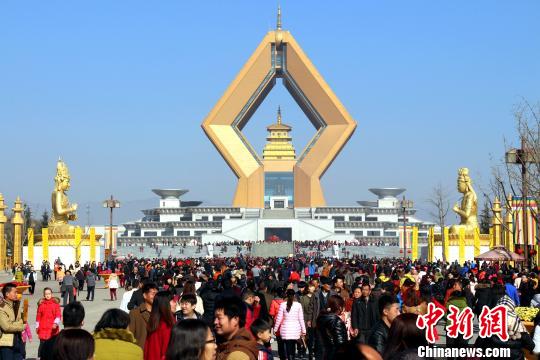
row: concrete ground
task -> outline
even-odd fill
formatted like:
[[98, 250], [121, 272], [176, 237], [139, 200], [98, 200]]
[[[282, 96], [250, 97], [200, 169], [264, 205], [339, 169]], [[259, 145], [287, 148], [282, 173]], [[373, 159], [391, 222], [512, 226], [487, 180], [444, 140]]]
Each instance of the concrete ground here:
[[[102, 280], [96, 283], [95, 298], [93, 302], [85, 300], [87, 295], [86, 290], [82, 292], [81, 296], [77, 296], [77, 300], [81, 300], [81, 302], [85, 308], [85, 319], [83, 328], [92, 333], [96, 324], [107, 309], [119, 307], [124, 290], [119, 288], [117, 291], [117, 301], [110, 301], [109, 290], [104, 288], [104, 282]], [[41, 281], [41, 275], [37, 274], [39, 279], [37, 283], [34, 295], [29, 295], [28, 291], [23, 295], [23, 299], [29, 299], [29, 313], [28, 322], [33, 332], [33, 337], [32, 341], [26, 344], [27, 358], [36, 358], [37, 356], [39, 341], [35, 332], [35, 322], [36, 318], [37, 304], [43, 293], [45, 287], [52, 287], [55, 297], [60, 297], [59, 284], [53, 280], [45, 282]], [[12, 280], [12, 275], [2, 272], [0, 275], [0, 283], [8, 282]]]

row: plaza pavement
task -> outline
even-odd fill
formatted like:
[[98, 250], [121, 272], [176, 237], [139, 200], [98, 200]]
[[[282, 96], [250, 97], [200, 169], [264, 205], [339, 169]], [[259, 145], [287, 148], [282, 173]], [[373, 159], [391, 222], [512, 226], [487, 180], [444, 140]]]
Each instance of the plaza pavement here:
[[[109, 290], [104, 288], [104, 281], [100, 280], [96, 285], [94, 302], [85, 300], [87, 293], [84, 289], [81, 294], [77, 296], [77, 300], [80, 300], [85, 309], [85, 318], [83, 328], [92, 333], [96, 324], [107, 309], [114, 308], [119, 308], [124, 289], [117, 289], [117, 301], [110, 301]], [[35, 331], [35, 324], [37, 307], [37, 303], [42, 296], [44, 287], [48, 287], [52, 288], [55, 297], [60, 297], [59, 285], [57, 281], [52, 280], [45, 282], [41, 280], [41, 275], [39, 272], [34, 295], [29, 295], [28, 291], [24, 294], [22, 299], [29, 299], [29, 311], [28, 322], [32, 331], [33, 340], [26, 345], [27, 358], [36, 358], [39, 344], [39, 340]], [[3, 272], [0, 275], [0, 283], [8, 282], [12, 280], [12, 274]], [[60, 305], [63, 305], [61, 300]]]

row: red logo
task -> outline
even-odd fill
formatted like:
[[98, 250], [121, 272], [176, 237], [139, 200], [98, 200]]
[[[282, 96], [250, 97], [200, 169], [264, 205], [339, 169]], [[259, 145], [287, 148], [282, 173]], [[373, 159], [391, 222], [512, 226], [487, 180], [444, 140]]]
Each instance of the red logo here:
[[[504, 305], [499, 305], [490, 310], [487, 306], [483, 306], [482, 311], [479, 317], [479, 336], [483, 338], [490, 337], [496, 334], [503, 342], [509, 339], [507, 324], [507, 309]], [[456, 338], [459, 334], [463, 335], [464, 339], [470, 339], [473, 334], [473, 323], [474, 315], [472, 309], [468, 307], [464, 309], [460, 312], [456, 306], [450, 304], [447, 316], [450, 324], [446, 326], [446, 336], [452, 338]], [[436, 326], [439, 320], [444, 316], [445, 312], [441, 307], [437, 307], [434, 303], [429, 303], [426, 315], [419, 315], [417, 319], [416, 324], [419, 329], [426, 329], [426, 338], [429, 343], [435, 343], [439, 338]]]
[[502, 305], [499, 305], [490, 310], [487, 306], [483, 306], [482, 311], [479, 317], [479, 336], [483, 338], [487, 337], [491, 337], [492, 335], [496, 335], [503, 341], [507, 341], [509, 337], [508, 333], [507, 322], [507, 311], [506, 307]]
[[449, 307], [448, 319], [451, 323], [446, 328], [446, 336], [452, 338], [456, 338], [459, 334], [463, 335], [464, 339], [470, 339], [473, 335], [473, 321], [474, 315], [471, 308], [467, 307], [462, 311], [460, 313], [459, 308], [451, 304]]
[[438, 322], [444, 315], [444, 311], [440, 308], [436, 307], [434, 303], [429, 303], [426, 315], [419, 315], [417, 319], [416, 324], [419, 329], [426, 329], [426, 338], [429, 343], [435, 343], [439, 338], [436, 326]]

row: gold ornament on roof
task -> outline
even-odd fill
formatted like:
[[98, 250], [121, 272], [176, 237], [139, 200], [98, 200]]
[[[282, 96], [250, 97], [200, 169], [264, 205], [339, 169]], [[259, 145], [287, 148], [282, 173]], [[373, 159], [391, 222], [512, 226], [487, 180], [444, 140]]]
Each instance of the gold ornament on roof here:
[[469, 175], [469, 168], [460, 168], [458, 171], [457, 188], [459, 192], [463, 194], [461, 204], [457, 203], [453, 206], [453, 211], [460, 216], [460, 224], [451, 226], [449, 232], [452, 234], [459, 234], [460, 229], [465, 229], [465, 233], [474, 233], [478, 228], [477, 214], [478, 210], [477, 200], [477, 196], [472, 186], [472, 181]]

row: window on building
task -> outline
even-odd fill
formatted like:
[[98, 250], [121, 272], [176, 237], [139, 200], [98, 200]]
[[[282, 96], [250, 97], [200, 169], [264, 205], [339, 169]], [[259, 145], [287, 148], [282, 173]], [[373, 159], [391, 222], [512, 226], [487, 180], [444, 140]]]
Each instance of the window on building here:
[[362, 216], [349, 216], [349, 221], [362, 221]]
[[176, 236], [190, 236], [190, 231], [177, 231], [176, 234]]
[[367, 217], [366, 216], [365, 221], [370, 222], [377, 222], [378, 220], [378, 218], [376, 217]]
[[293, 208], [294, 204], [294, 177], [292, 172], [269, 172], [265, 174], [265, 184], [264, 191], [265, 189], [264, 197], [265, 207], [270, 208], [270, 198], [274, 196], [286, 196], [288, 200], [288, 206]]
[[384, 234], [384, 236], [391, 237], [395, 237], [397, 236], [397, 232], [393, 231], [385, 231]]
[[230, 216], [230, 219], [242, 219], [242, 218], [241, 214], [240, 216]]
[[363, 231], [351, 231], [350, 233], [357, 236], [363, 236]]
[[157, 231], [145, 231], [144, 234], [144, 236], [157, 236]]
[[203, 234], [207, 234], [207, 231], [195, 231], [195, 236], [201, 236]]
[[220, 234], [223, 232], [220, 230], [213, 230], [212, 233], [215, 234]]
[[367, 232], [367, 236], [380, 236], [381, 234], [381, 232], [380, 231], [376, 231], [368, 230]]
[[335, 234], [344, 234], [347, 232], [343, 231], [335, 231]]
[[333, 219], [336, 221], [345, 221], [345, 217], [343, 216], [332, 216], [332, 220]]
[[225, 216], [214, 216], [213, 219], [213, 221], [221, 221], [225, 219]]
[[196, 220], [198, 221], [208, 221], [208, 216], [203, 216], [199, 219]]

